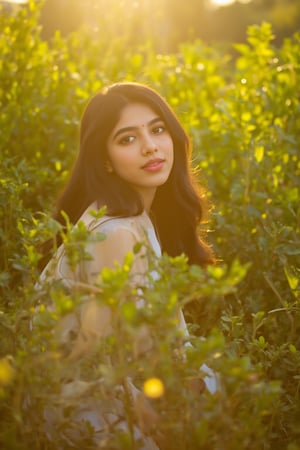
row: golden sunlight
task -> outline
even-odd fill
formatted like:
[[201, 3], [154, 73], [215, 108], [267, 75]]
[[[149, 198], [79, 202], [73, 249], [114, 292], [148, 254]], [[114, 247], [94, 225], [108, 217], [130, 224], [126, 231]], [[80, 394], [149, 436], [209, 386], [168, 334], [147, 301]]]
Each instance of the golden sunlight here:
[[210, 1], [212, 5], [217, 7], [220, 6], [226, 6], [235, 2], [237, 0], [210, 0]]
[[209, 0], [209, 1], [213, 7], [218, 7], [227, 6], [237, 2], [244, 4], [249, 3], [252, 1], [250, 0]]
[[21, 4], [25, 4], [28, 3], [28, 0], [5, 0], [5, 3]]

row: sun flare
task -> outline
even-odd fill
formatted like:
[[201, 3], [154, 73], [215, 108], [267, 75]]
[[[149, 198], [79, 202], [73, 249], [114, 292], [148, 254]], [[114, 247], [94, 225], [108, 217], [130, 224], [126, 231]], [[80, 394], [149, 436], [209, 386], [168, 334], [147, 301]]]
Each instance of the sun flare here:
[[222, 6], [226, 6], [231, 4], [235, 2], [237, 0], [210, 0], [210, 2], [212, 5], [217, 7]]
[[28, 3], [28, 0], [5, 0], [6, 3], [20, 4], [24, 4]]
[[210, 3], [212, 7], [216, 7], [216, 8], [224, 6], [232, 5], [234, 3], [239, 3], [246, 4], [251, 2], [253, 0], [209, 0]]

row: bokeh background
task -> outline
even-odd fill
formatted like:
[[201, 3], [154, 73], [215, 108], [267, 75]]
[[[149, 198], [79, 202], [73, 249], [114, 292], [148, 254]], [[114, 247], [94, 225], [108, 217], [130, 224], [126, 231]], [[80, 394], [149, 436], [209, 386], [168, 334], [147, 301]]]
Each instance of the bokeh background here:
[[[142, 42], [148, 40], [155, 41], [157, 51], [173, 51], [177, 49], [179, 43], [197, 38], [209, 44], [216, 43], [226, 44], [238, 41], [242, 42], [246, 40], [246, 30], [249, 25], [265, 21], [271, 23], [275, 36], [275, 44], [280, 45], [284, 39], [300, 29], [300, 2], [296, 0], [142, 0], [45, 0], [40, 21], [42, 28], [42, 36], [48, 40], [58, 28], [64, 36], [73, 31], [77, 30], [84, 25], [92, 29], [96, 33], [104, 33], [107, 27], [115, 31], [115, 36], [121, 38], [125, 30], [131, 29], [132, 40]], [[1, 2], [8, 10], [21, 5], [26, 6], [29, 0], [7, 0]]]
[[[76, 381], [74, 386], [84, 386], [103, 401], [107, 396], [100, 390], [93, 391], [94, 382], [101, 376], [108, 391], [124, 376], [139, 372], [140, 382], [159, 378], [165, 392], [155, 405], [161, 415], [160, 428], [167, 437], [164, 450], [189, 450], [300, 450], [300, 170], [300, 62], [299, 1], [286, 0], [235, 2], [225, 6], [199, 1], [178, 1], [48, 0], [31, 2], [1, 2], [0, 23], [0, 448], [6, 450], [95, 449], [93, 429], [84, 423], [75, 423], [73, 414], [85, 395], [73, 389], [69, 398], [61, 398], [61, 379]], [[205, 187], [213, 206], [209, 221], [204, 225], [218, 260], [218, 265], [205, 271], [187, 265], [183, 258], [169, 261], [166, 257], [155, 264], [162, 275], [153, 288], [143, 294], [152, 307], [150, 315], [137, 313], [128, 283], [128, 264], [113, 273], [106, 273], [104, 294], [96, 300], [115, 306], [122, 328], [107, 345], [118, 353], [115, 367], [109, 367], [98, 358], [69, 365], [53, 337], [53, 329], [62, 317], [82, 300], [79, 291], [70, 296], [58, 286], [50, 286], [41, 294], [34, 287], [38, 277], [39, 245], [57, 231], [58, 226], [51, 218], [55, 200], [65, 183], [77, 153], [80, 117], [91, 95], [107, 84], [125, 80], [143, 82], [159, 90], [175, 110], [193, 141], [192, 164], [200, 183]], [[199, 376], [199, 367], [204, 361], [221, 374], [222, 390], [216, 397], [190, 395], [186, 381]], [[181, 338], [174, 333], [172, 314], [179, 301], [184, 307], [194, 346], [188, 353], [188, 365], [169, 350]], [[129, 358], [132, 340], [146, 317], [158, 344], [151, 355], [137, 362]], [[54, 439], [49, 440], [45, 432], [45, 410], [58, 402], [61, 406]], [[114, 433], [103, 447], [112, 450], [132, 450], [131, 436]], [[71, 248], [76, 248], [86, 236], [81, 228], [65, 237]], [[45, 307], [55, 301], [56, 312]], [[123, 307], [117, 302], [127, 296]]]

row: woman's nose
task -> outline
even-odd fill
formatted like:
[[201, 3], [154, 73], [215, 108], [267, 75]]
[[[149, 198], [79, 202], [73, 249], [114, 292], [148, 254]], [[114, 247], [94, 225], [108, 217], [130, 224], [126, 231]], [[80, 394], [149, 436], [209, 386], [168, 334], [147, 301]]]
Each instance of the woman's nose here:
[[157, 151], [157, 146], [151, 135], [147, 135], [145, 136], [144, 136], [142, 144], [142, 153], [146, 155], [151, 154]]

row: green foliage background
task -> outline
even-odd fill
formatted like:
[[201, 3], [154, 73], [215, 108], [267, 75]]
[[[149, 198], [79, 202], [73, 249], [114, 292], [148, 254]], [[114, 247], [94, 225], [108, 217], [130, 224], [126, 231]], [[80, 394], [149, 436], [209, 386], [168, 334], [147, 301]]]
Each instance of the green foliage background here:
[[[145, 319], [157, 338], [156, 352], [151, 359], [141, 361], [144, 378], [156, 376], [162, 379], [167, 389], [164, 399], [155, 406], [166, 413], [161, 425], [169, 442], [180, 442], [180, 449], [300, 449], [300, 384], [299, 231], [300, 35], [296, 34], [278, 49], [272, 46], [272, 28], [267, 24], [249, 27], [247, 44], [235, 44], [239, 56], [234, 62], [225, 54], [198, 41], [182, 44], [177, 54], [155, 54], [150, 42], [133, 47], [117, 39], [95, 39], [86, 29], [62, 39], [58, 34], [48, 43], [42, 40], [38, 23], [38, 8], [31, 2], [30, 7], [13, 16], [0, 13], [0, 147], [1, 153], [0, 172], [0, 265], [0, 357], [0, 447], [5, 449], [92, 448], [91, 430], [84, 430], [72, 447], [65, 438], [68, 426], [62, 420], [55, 444], [48, 441], [43, 432], [43, 411], [59, 388], [59, 381], [67, 369], [57, 354], [51, 331], [54, 322], [77, 302], [78, 292], [70, 304], [64, 293], [49, 291], [42, 300], [33, 289], [37, 276], [37, 245], [54, 232], [56, 225], [49, 217], [55, 198], [65, 182], [76, 155], [80, 115], [89, 97], [104, 85], [124, 79], [145, 82], [160, 91], [174, 108], [191, 136], [194, 144], [193, 162], [201, 183], [206, 185], [214, 207], [209, 227], [212, 231], [209, 236], [221, 265], [205, 273], [187, 265], [184, 258], [162, 260], [159, 267], [161, 279], [145, 297], [153, 306], [153, 317], [141, 316], [131, 307], [120, 309], [124, 327], [118, 339], [132, 339], [132, 332]], [[188, 364], [173, 361], [164, 342], [172, 343], [178, 339], [170, 325], [175, 300], [185, 306], [195, 350], [189, 352]], [[216, 397], [205, 396], [195, 400], [182, 386], [182, 380], [192, 376], [204, 360], [221, 374], [223, 389]], [[117, 298], [131, 296], [125, 264], [118, 272], [106, 274], [104, 289]], [[43, 304], [49, 296], [55, 297], [59, 312], [56, 316], [39, 309], [36, 331], [30, 331], [30, 320], [37, 303]], [[107, 374], [107, 380], [115, 380], [116, 374], [129, 375], [138, 368], [125, 362], [121, 354], [115, 372]], [[27, 396], [35, 399], [32, 433], [25, 406]], [[133, 448], [129, 438], [119, 437], [106, 448]], [[93, 363], [96, 368], [88, 380], [106, 371]], [[159, 301], [162, 297], [166, 302], [163, 308]]]

